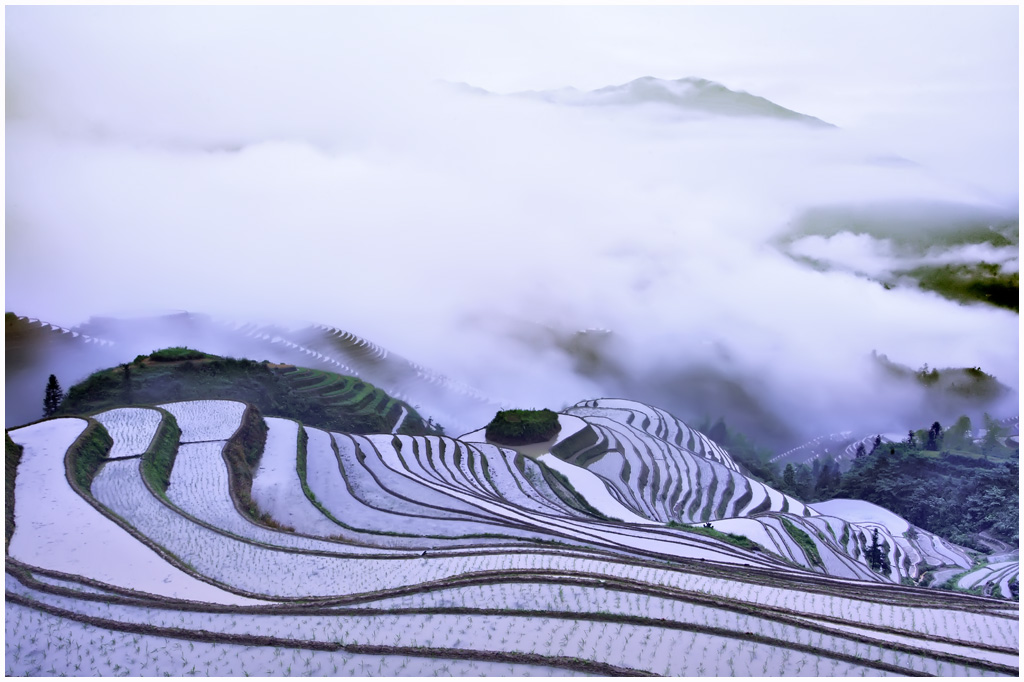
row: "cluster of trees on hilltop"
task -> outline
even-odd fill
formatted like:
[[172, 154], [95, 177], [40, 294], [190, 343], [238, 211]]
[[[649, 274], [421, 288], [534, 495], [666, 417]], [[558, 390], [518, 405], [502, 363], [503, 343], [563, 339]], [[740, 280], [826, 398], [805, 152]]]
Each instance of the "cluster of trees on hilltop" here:
[[829, 457], [807, 464], [788, 464], [783, 468], [769, 461], [773, 452], [755, 445], [743, 435], [727, 428], [722, 420], [708, 427], [706, 433], [722, 446], [758, 480], [806, 502], [839, 498], [862, 499], [889, 509], [916, 525], [959, 544], [981, 550], [986, 548], [975, 539], [979, 532], [987, 531], [998, 538], [1016, 545], [1019, 541], [1019, 506], [1018, 449], [1008, 447], [1002, 442], [1005, 431], [998, 422], [985, 414], [985, 436], [978, 442], [974, 442], [971, 420], [964, 415], [946, 430], [936, 421], [928, 429], [910, 430], [902, 443], [881, 443], [880, 437], [871, 445], [859, 448], [851, 468], [843, 474]]

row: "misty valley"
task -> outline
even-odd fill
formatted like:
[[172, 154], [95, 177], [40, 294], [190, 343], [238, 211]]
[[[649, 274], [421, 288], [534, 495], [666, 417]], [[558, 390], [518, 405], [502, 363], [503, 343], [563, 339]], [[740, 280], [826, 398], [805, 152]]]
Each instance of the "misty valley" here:
[[10, 676], [230, 677], [893, 676], [1019, 676], [1019, 8], [1012, 6], [673, 6], [649, 6], [7, 7], [6, 20], [5, 197], [5, 673]]

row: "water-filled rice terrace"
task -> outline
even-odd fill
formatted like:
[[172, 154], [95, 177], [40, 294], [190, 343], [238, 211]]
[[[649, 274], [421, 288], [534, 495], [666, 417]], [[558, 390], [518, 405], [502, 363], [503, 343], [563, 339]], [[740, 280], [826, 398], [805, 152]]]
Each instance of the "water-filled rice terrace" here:
[[[561, 413], [558, 439], [540, 451], [486, 443], [482, 430], [459, 437], [395, 434], [403, 416], [386, 394], [313, 372], [298, 372], [294, 390], [336, 391], [338, 400], [391, 414], [392, 434], [339, 433], [260, 414], [252, 405], [228, 400], [202, 400], [113, 409], [89, 416], [46, 420], [8, 431], [8, 509], [5, 669], [9, 675], [541, 675], [959, 675], [1018, 675], [1019, 624], [1016, 602], [912, 586], [924, 570], [941, 566], [967, 575], [973, 564], [963, 550], [892, 515], [836, 503], [819, 511], [743, 475], [727, 451], [661, 409], [625, 400], [587, 400]], [[888, 575], [873, 571], [866, 558], [875, 529], [892, 570]], [[990, 567], [976, 580], [1010, 581], [1016, 565]]]

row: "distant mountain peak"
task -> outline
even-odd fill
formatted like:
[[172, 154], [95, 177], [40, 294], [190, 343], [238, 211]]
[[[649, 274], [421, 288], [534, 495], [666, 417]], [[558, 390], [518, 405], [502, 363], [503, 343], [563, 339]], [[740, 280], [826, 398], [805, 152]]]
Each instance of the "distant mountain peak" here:
[[[791, 121], [818, 127], [835, 127], [820, 119], [785, 108], [765, 98], [742, 91], [732, 90], [718, 82], [696, 77], [685, 77], [673, 80], [644, 76], [622, 84], [608, 86], [586, 92], [572, 87], [549, 90], [516, 92], [508, 96], [541, 100], [552, 104], [574, 106], [618, 106], [623, 107], [653, 104], [670, 106], [690, 115], [736, 117], [752, 117]], [[460, 83], [454, 86], [464, 92], [476, 94], [495, 94], [478, 87]]]

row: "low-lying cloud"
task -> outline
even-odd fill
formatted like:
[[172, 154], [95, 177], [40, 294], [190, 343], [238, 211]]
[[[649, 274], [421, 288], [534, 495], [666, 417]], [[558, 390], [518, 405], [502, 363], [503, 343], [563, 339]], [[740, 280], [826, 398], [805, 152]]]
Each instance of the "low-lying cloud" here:
[[922, 254], [909, 254], [889, 239], [878, 239], [870, 235], [842, 232], [833, 236], [811, 235], [797, 239], [787, 248], [791, 254], [807, 258], [839, 268], [875, 277], [885, 276], [901, 269], [910, 269], [921, 266], [932, 266], [987, 263], [998, 265], [1003, 272], [1019, 272], [1019, 249], [1015, 246], [997, 247], [987, 243], [932, 247]]
[[[610, 389], [608, 384], [576, 375], [573, 360], [553, 346], [523, 341], [523, 330], [537, 324], [565, 335], [593, 326], [613, 330], [617, 362], [638, 377], [703, 366], [748, 383], [756, 397], [801, 434], [877, 423], [903, 395], [881, 391], [870, 370], [872, 349], [911, 366], [979, 366], [1017, 389], [1019, 318], [1008, 311], [956, 304], [924, 291], [891, 290], [846, 272], [819, 272], [798, 263], [772, 245], [809, 206], [943, 200], [1016, 216], [1016, 207], [994, 204], [990, 194], [908, 164], [877, 164], [889, 150], [846, 131], [752, 118], [679, 118], [669, 107], [568, 107], [523, 99], [466, 95], [391, 65], [352, 66], [362, 47], [310, 39], [307, 53], [287, 53], [293, 39], [282, 29], [276, 49], [266, 54], [226, 41], [233, 59], [217, 61], [214, 35], [198, 32], [196, 54], [149, 49], [142, 41], [87, 53], [81, 72], [19, 40], [9, 41], [8, 99], [16, 104], [7, 120], [7, 309], [69, 325], [94, 315], [185, 309], [240, 319], [310, 320], [347, 329], [482, 389], [500, 401], [559, 407]], [[806, 254], [838, 259], [865, 273], [887, 268], [892, 255], [882, 242], [841, 235], [800, 243]], [[990, 255], [964, 248], [956, 254], [966, 259]], [[679, 385], [677, 401], [686, 404], [687, 385]], [[332, 80], [331, 58], [344, 62]], [[241, 57], [261, 54], [250, 68]]]

